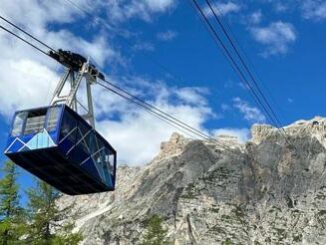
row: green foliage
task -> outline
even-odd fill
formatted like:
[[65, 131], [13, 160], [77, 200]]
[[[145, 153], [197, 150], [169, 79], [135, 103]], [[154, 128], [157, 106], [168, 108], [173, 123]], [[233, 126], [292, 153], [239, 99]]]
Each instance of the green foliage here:
[[167, 230], [162, 227], [163, 220], [161, 217], [157, 215], [153, 215], [146, 223], [146, 230], [145, 234], [141, 243], [143, 245], [161, 245], [166, 244], [169, 242], [166, 240]]
[[25, 222], [25, 217], [23, 209], [19, 205], [19, 198], [18, 190], [19, 192], [19, 187], [16, 182], [18, 173], [16, 167], [12, 162], [8, 161], [4, 165], [2, 169], [4, 176], [0, 181], [0, 244], [19, 244], [19, 239], [25, 232], [26, 227]]
[[194, 184], [190, 184], [186, 187], [185, 192], [185, 193], [186, 194], [182, 195], [182, 198], [190, 199], [194, 199], [196, 196], [196, 192], [194, 188], [195, 188]]
[[83, 239], [80, 233], [71, 233], [74, 227], [74, 223], [62, 223], [62, 220], [67, 220], [69, 217], [69, 212], [72, 207], [68, 207], [62, 210], [58, 208], [56, 203], [61, 195], [56, 189], [42, 181], [38, 181], [36, 188], [28, 190], [27, 192], [29, 199], [29, 207], [30, 223], [28, 233], [27, 242], [30, 244], [41, 245], [72, 245], [77, 244]]
[[57, 234], [53, 237], [52, 242], [53, 245], [70, 245], [79, 244], [79, 242], [83, 240], [83, 236], [79, 233], [73, 233], [71, 232], [74, 227], [74, 224], [72, 223], [68, 223], [64, 225], [60, 233], [61, 234]]
[[28, 209], [23, 209], [20, 205], [19, 187], [17, 183], [17, 177], [18, 175], [16, 165], [8, 160], [2, 169], [3, 177], [0, 181], [0, 245], [18, 245], [22, 244], [41, 245], [74, 245], [79, 243], [83, 238], [80, 233], [72, 233], [74, 226], [74, 222], [63, 222], [63, 220], [69, 220], [69, 214], [72, 206], [68, 207], [63, 210], [59, 210], [56, 203], [61, 195], [56, 189], [39, 180], [35, 189], [31, 189], [27, 192], [29, 199]]
[[232, 245], [231, 239], [229, 238], [227, 238], [223, 243], [222, 241], [222, 245]]

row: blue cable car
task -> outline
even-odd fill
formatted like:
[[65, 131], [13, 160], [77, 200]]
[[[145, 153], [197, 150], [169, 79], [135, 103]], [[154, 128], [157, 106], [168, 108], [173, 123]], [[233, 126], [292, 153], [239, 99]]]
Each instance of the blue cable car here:
[[63, 192], [70, 195], [87, 194], [114, 190], [116, 177], [116, 152], [110, 144], [91, 126], [79, 115], [67, 105], [61, 104], [42, 108], [19, 111], [15, 113], [5, 153], [11, 160], [36, 176]]

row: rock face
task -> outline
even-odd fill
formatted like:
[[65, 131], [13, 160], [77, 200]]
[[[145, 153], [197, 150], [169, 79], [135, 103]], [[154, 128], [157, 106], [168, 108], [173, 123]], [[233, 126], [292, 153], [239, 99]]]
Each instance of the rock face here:
[[252, 139], [244, 145], [239, 143], [232, 138], [223, 137], [213, 141], [200, 141], [187, 139], [177, 134], [172, 135], [171, 140], [162, 144], [160, 153], [149, 165], [139, 168], [123, 166], [118, 169], [118, 186], [116, 192], [74, 197], [63, 196], [59, 205], [63, 206], [75, 203], [74, 213], [77, 217], [77, 227], [85, 236], [84, 244], [139, 244], [144, 231], [144, 221], [155, 213], [164, 218], [164, 225], [168, 230], [169, 240], [175, 244], [311, 244], [326, 244], [326, 173], [325, 169], [326, 159], [326, 119], [319, 117], [309, 121], [299, 121], [287, 127], [282, 131], [267, 125], [255, 125], [252, 129]]

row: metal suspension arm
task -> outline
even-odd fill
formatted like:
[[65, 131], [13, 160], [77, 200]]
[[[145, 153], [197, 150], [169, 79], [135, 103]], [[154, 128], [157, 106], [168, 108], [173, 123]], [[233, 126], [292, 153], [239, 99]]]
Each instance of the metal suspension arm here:
[[[95, 127], [95, 118], [93, 108], [93, 100], [91, 90], [91, 85], [95, 83], [97, 78], [105, 81], [105, 78], [103, 74], [97, 70], [95, 66], [90, 63], [87, 59], [80, 55], [69, 51], [58, 50], [57, 52], [50, 51], [49, 54], [50, 56], [68, 68], [62, 76], [56, 88], [51, 101], [51, 105], [59, 104], [60, 103], [64, 103], [70, 107], [79, 114], [94, 127]], [[87, 105], [83, 105], [77, 98], [77, 94], [80, 88], [82, 81], [86, 81], [86, 87]], [[65, 95], [63, 95], [63, 91], [66, 84], [69, 84], [70, 88], [69, 92]], [[80, 105], [84, 112], [80, 114], [78, 111], [78, 105]]]

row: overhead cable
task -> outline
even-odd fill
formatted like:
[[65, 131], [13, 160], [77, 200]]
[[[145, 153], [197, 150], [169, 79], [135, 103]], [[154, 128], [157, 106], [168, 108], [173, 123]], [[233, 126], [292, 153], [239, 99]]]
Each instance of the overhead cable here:
[[245, 74], [234, 58], [229, 50], [222, 40], [218, 33], [210, 22], [202, 9], [196, 0], [192, 0], [193, 6], [195, 7], [195, 11], [198, 12], [201, 18], [200, 19], [204, 21], [204, 26], [207, 27], [209, 33], [212, 35], [213, 39], [221, 49], [223, 53], [230, 62], [233, 69], [239, 77], [246, 87], [248, 87], [255, 102], [263, 111], [272, 124], [274, 124], [279, 132], [283, 135], [286, 142], [289, 143], [287, 139], [287, 134], [282, 125], [279, 125], [279, 120], [275, 119], [273, 115], [271, 115], [268, 109], [265, 104], [261, 100], [259, 95], [254, 87], [247, 78]]
[[23, 38], [6, 28], [4, 26], [0, 25], [0, 29], [1, 29], [14, 36], [25, 43], [42, 53], [50, 57], [48, 53], [44, 51], [30, 42]]
[[0, 15], [0, 19], [1, 19], [7, 23], [8, 24], [12, 26], [22, 32], [26, 35], [33, 39], [34, 40], [38, 42], [47, 48], [53, 51], [55, 51], [54, 49], [40, 40], [27, 32], [21, 28], [10, 21], [6, 18]]
[[233, 41], [230, 35], [227, 31], [218, 14], [216, 14], [215, 10], [210, 1], [211, 0], [205, 0], [211, 11], [212, 12], [215, 19], [218, 23], [227, 39], [231, 45], [245, 70], [250, 77], [255, 87], [259, 94], [263, 99], [269, 110], [272, 114], [272, 115], [277, 122], [279, 127], [280, 125], [281, 127], [281, 123], [272, 107], [264, 94], [260, 88], [256, 79], [252, 72], [251, 72], [249, 68], [236, 45]]

